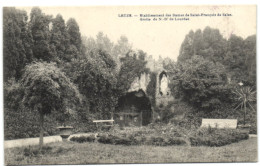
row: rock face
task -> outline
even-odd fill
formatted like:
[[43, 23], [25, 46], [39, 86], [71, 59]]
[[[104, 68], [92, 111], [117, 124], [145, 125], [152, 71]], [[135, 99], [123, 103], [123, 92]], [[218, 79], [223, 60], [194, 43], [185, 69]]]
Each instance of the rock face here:
[[132, 82], [130, 87], [128, 91], [128, 92], [132, 92], [137, 91], [142, 89], [145, 93], [146, 92], [148, 84], [149, 84], [150, 80], [150, 74], [143, 73], [140, 77], [136, 77], [133, 82]]
[[[170, 91], [169, 86], [170, 81], [167, 72], [163, 67], [162, 61], [158, 60], [158, 62], [156, 62], [152, 59], [147, 59], [148, 63], [147, 62], [147, 67], [149, 67], [152, 72], [156, 73], [156, 81], [155, 100], [155, 104], [151, 104], [152, 117], [152, 121], [159, 119], [163, 118], [162, 117], [163, 112], [170, 102], [172, 102], [173, 104], [174, 98]], [[151, 81], [150, 74], [144, 73], [139, 77], [136, 77], [134, 81], [132, 83], [128, 91], [128, 93], [137, 92], [141, 90], [145, 93], [145, 94], [150, 100], [151, 102], [151, 96], [147, 96], [147, 87], [150, 81]], [[174, 111], [174, 106], [172, 106], [170, 110]]]

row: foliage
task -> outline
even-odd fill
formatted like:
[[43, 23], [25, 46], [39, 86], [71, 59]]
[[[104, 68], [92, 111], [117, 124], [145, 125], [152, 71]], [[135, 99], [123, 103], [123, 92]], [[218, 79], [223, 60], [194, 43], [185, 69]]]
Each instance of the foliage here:
[[9, 109], [18, 111], [20, 109], [22, 97], [23, 95], [23, 90], [20, 83], [15, 80], [15, 78], [12, 78], [8, 80], [4, 83], [4, 107], [5, 109]]
[[31, 10], [30, 17], [29, 26], [31, 31], [33, 42], [34, 43], [32, 47], [34, 57], [37, 59], [40, 59], [49, 62], [55, 59], [57, 57], [54, 57], [53, 51], [50, 47], [50, 42], [49, 44], [50, 38], [49, 24], [51, 23], [51, 16], [43, 14], [41, 10], [41, 9], [37, 7], [35, 7]]
[[91, 136], [83, 136], [75, 137], [75, 136], [71, 138], [70, 137], [70, 141], [78, 142], [79, 143], [90, 142], [94, 142], [95, 140], [95, 136], [93, 135], [89, 135]]
[[[6, 108], [5, 107], [4, 116], [4, 139], [7, 140], [26, 138], [39, 137], [39, 132], [40, 128], [39, 123], [39, 116], [38, 112], [27, 110], [20, 109], [18, 110], [14, 110]], [[75, 116], [71, 117], [70, 116], [71, 121], [66, 121], [66, 125], [74, 126], [73, 127], [73, 133], [91, 132], [96, 131], [95, 125], [93, 123], [89, 114], [85, 113], [81, 114], [81, 112], [78, 112], [76, 118]], [[54, 113], [50, 114], [45, 116], [44, 121], [44, 136], [58, 135], [59, 133], [59, 129], [58, 131], [57, 126], [61, 125], [58, 120], [61, 116]]]
[[255, 35], [251, 36], [250, 36], [244, 40], [240, 37], [235, 35], [231, 35], [227, 42], [227, 49], [225, 57], [223, 63], [225, 66], [232, 80], [236, 81], [237, 82], [243, 81], [247, 86], [255, 86], [256, 80], [256, 37]]
[[33, 146], [28, 146], [30, 147], [25, 147], [23, 150], [23, 155], [30, 158], [33, 157], [37, 157], [46, 156], [47, 154], [50, 155], [59, 155], [65, 153], [65, 152], [70, 150], [73, 148], [59, 147], [45, 146], [44, 145], [40, 151], [38, 148], [37, 148]]
[[155, 106], [156, 94], [156, 80], [157, 82], [156, 77], [156, 73], [152, 72], [150, 74], [150, 81], [148, 85], [147, 86], [147, 94], [150, 98], [152, 106]]
[[43, 143], [43, 137], [44, 127], [43, 129], [44, 121], [44, 115], [49, 114], [56, 111], [57, 114], [60, 114], [59, 119], [65, 126], [66, 119], [70, 117], [68, 115], [73, 113], [73, 109], [75, 105], [80, 103], [81, 97], [75, 85], [72, 83], [70, 81], [60, 69], [56, 67], [54, 63], [39, 62], [35, 62], [25, 67], [25, 71], [21, 81], [22, 85], [24, 89], [24, 94], [22, 102], [25, 108], [27, 108], [32, 111], [38, 111], [40, 116], [39, 120], [40, 122], [40, 139], [39, 146], [41, 150]]
[[223, 38], [218, 29], [214, 29], [207, 26], [202, 32], [200, 29], [195, 32], [191, 31], [186, 36], [181, 46], [178, 59], [178, 62], [184, 62], [187, 60], [191, 59], [192, 56], [199, 55], [203, 56], [203, 58], [216, 63], [220, 63], [225, 66], [225, 70], [231, 80], [232, 81], [237, 83], [241, 81], [245, 82], [249, 86], [255, 86], [256, 80], [256, 35], [249, 36], [245, 39], [242, 38], [233, 34], [227, 40]]
[[219, 107], [223, 102], [227, 102], [231, 100], [231, 96], [230, 95], [232, 87], [226, 84], [226, 78], [224, 66], [218, 63], [214, 63], [200, 56], [192, 56], [190, 60], [186, 60], [184, 63], [179, 63], [178, 66], [177, 71], [171, 71], [177, 73], [172, 79], [171, 87], [172, 93], [176, 95], [175, 97], [179, 98], [184, 101], [186, 101], [197, 108], [211, 109], [215, 109]]
[[53, 48], [54, 52], [54, 56], [57, 56], [57, 59], [60, 60], [69, 60], [71, 59], [67, 57], [66, 52], [66, 46], [68, 46], [69, 42], [68, 34], [66, 30], [66, 27], [65, 22], [63, 18], [59, 13], [53, 20], [52, 18], [52, 23], [50, 41], [50, 47]]
[[220, 62], [223, 58], [225, 51], [226, 40], [223, 37], [220, 33], [218, 29], [213, 29], [209, 27], [206, 27], [202, 32], [200, 29], [195, 32], [191, 31], [189, 33], [185, 38], [181, 46], [179, 55], [178, 60], [179, 61], [183, 62], [189, 59], [193, 56], [196, 55], [200, 55], [209, 60], [216, 62]]
[[25, 11], [18, 10], [12, 7], [4, 7], [3, 10], [3, 50], [4, 64], [3, 62], [4, 68], [4, 81], [6, 81], [10, 78], [15, 78], [16, 80], [20, 79], [22, 75], [22, 71], [26, 64], [26, 63], [30, 63], [33, 57], [32, 50], [31, 45], [32, 47], [32, 39], [30, 34], [30, 30], [28, 28], [28, 23], [27, 21], [28, 17]]
[[251, 108], [254, 112], [255, 110], [252, 105], [253, 104], [251, 103], [256, 101], [256, 91], [253, 91], [253, 89], [249, 87], [242, 87], [239, 89], [235, 89], [235, 91], [233, 92], [235, 95], [235, 99], [238, 103], [238, 106], [235, 108], [237, 108], [241, 107], [241, 111], [243, 107], [244, 109], [244, 125], [246, 124], [246, 120], [247, 106], [249, 107], [247, 108]]
[[24, 87], [24, 91], [23, 104], [28, 108], [32, 110], [36, 110], [44, 114], [51, 113], [52, 110], [57, 111], [66, 111], [70, 108], [73, 108], [73, 104], [79, 102], [81, 97], [75, 85], [74, 86], [62, 71], [56, 67], [54, 63], [39, 62], [35, 62], [30, 65], [26, 65], [25, 72], [21, 81], [21, 82]]
[[182, 138], [174, 138], [167, 136], [149, 135], [144, 136], [133, 135], [129, 134], [125, 136], [121, 135], [103, 134], [99, 136], [98, 141], [98, 142], [106, 144], [121, 145], [146, 145], [165, 146], [178, 145], [182, 145], [186, 144], [186, 141]]
[[134, 80], [136, 77], [140, 77], [142, 73], [148, 73], [149, 71], [149, 70], [146, 66], [147, 61], [145, 61], [146, 53], [141, 50], [140, 49], [137, 53], [135, 52], [128, 52], [125, 56], [120, 59], [121, 63], [121, 67], [118, 76], [118, 80], [117, 87], [118, 89], [122, 94], [126, 92], [130, 88], [131, 84]]
[[98, 135], [97, 137], [97, 141], [101, 143], [119, 145], [117, 144], [124, 145], [149, 145], [164, 146], [179, 145], [183, 145], [187, 143], [186, 140], [187, 140], [186, 136], [188, 132], [189, 131], [183, 128], [177, 128], [171, 125], [159, 124], [152, 124], [145, 127], [129, 127], [122, 130], [116, 128], [111, 130], [108, 132], [104, 132]]
[[67, 24], [66, 28], [67, 30], [68, 36], [69, 34], [70, 44], [75, 45], [78, 50], [80, 50], [81, 46], [81, 35], [79, 31], [79, 27], [75, 19], [71, 18], [67, 21], [66, 25]]
[[[39, 137], [39, 132], [40, 128], [39, 123], [39, 116], [38, 112], [26, 110], [12, 110], [5, 108], [4, 115], [4, 139], [7, 140], [25, 138]], [[44, 136], [48, 136], [55, 135], [59, 133], [58, 129], [56, 128], [58, 125], [55, 117], [51, 114], [45, 117], [45, 119], [44, 124], [45, 122], [44, 131]]]
[[81, 36], [80, 32], [79, 27], [75, 19], [71, 18], [67, 21], [66, 26], [67, 37], [68, 43], [67, 41], [65, 47], [66, 45], [65, 55], [66, 53], [65, 57], [67, 61], [71, 61], [73, 59], [81, 58], [81, 54], [83, 53], [83, 48], [82, 43]]
[[91, 111], [96, 114], [97, 114], [98, 118], [111, 118], [111, 112], [114, 107], [116, 103], [117, 98], [117, 94], [115, 88], [117, 81], [115, 73], [116, 64], [109, 54], [106, 53], [101, 50], [96, 51], [92, 51], [90, 56], [83, 58], [85, 59], [77, 60], [72, 62], [70, 67], [68, 67], [66, 73], [69, 73], [71, 78], [72, 78], [73, 82], [79, 86], [79, 91], [85, 96]]
[[220, 129], [212, 128], [208, 127], [210, 128], [202, 128], [198, 130], [197, 131], [194, 135], [190, 138], [191, 146], [222, 146], [236, 142], [243, 140], [250, 138], [249, 137], [248, 133], [235, 129]]
[[28, 156], [32, 157], [36, 156], [43, 155], [46, 153], [49, 153], [52, 149], [52, 147], [48, 146], [44, 146], [41, 150], [29, 147], [24, 149], [24, 156]]

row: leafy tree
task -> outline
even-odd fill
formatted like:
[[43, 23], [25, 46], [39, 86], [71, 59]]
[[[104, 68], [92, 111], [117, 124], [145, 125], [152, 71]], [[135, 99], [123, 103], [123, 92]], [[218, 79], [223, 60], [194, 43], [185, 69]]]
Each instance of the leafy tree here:
[[246, 74], [245, 56], [243, 53], [243, 40], [242, 38], [232, 34], [227, 43], [227, 51], [225, 56], [225, 60], [223, 63], [226, 67], [228, 72], [232, 79], [233, 80], [234, 80], [237, 82], [241, 81], [241, 79], [244, 80], [246, 76], [245, 74]]
[[113, 48], [113, 55], [115, 55], [117, 57], [121, 55], [121, 56], [125, 56], [132, 48], [132, 46], [129, 42], [127, 37], [125, 36], [121, 36], [119, 40], [118, 40], [116, 45]]
[[43, 14], [41, 10], [41, 9], [37, 7], [35, 7], [31, 10], [29, 26], [32, 34], [33, 42], [33, 53], [35, 58], [38, 59], [40, 59], [49, 62], [53, 60], [56, 58], [53, 53], [53, 51], [50, 46], [50, 33], [49, 28], [51, 21], [51, 16]]
[[193, 56], [196, 55], [200, 55], [207, 59], [211, 60], [214, 62], [218, 62], [222, 63], [225, 55], [226, 45], [226, 41], [220, 33], [218, 29], [213, 29], [209, 27], [206, 27], [202, 32], [200, 29], [195, 32], [191, 31], [189, 33], [185, 38], [181, 46], [180, 52], [179, 54], [178, 61], [182, 62], [189, 59]]
[[16, 111], [20, 109], [20, 107], [22, 99], [23, 93], [22, 88], [19, 82], [14, 79], [16, 78], [12, 78], [8, 80], [4, 83], [4, 105], [5, 111], [10, 110], [14, 110]]
[[31, 44], [32, 44], [30, 32], [27, 27], [27, 19], [28, 19], [27, 15], [25, 11], [18, 10], [14, 8], [5, 7], [3, 10], [3, 45], [4, 67], [4, 80], [6, 81], [10, 78], [14, 77], [17, 80], [21, 77], [23, 68], [27, 64], [25, 63], [30, 63], [32, 59], [33, 54], [32, 56]]
[[58, 69], [54, 63], [37, 62], [26, 66], [25, 68], [25, 72], [22, 78], [21, 83], [24, 88], [24, 94], [22, 102], [25, 107], [33, 111], [38, 111], [40, 116], [40, 141], [39, 143], [41, 148], [43, 144], [43, 134], [44, 128], [43, 130], [44, 115], [49, 114], [53, 111], [56, 112], [60, 112], [64, 113], [74, 108], [75, 104], [79, 102], [81, 98], [79, 93], [77, 89], [74, 85], [59, 68]]
[[78, 25], [75, 19], [71, 18], [67, 21], [66, 25], [66, 29], [68, 36], [68, 42], [66, 44], [66, 59], [67, 61], [71, 61], [72, 59], [79, 58], [81, 57], [83, 48], [82, 47], [82, 43], [80, 30]]
[[87, 48], [86, 49], [84, 53], [86, 55], [91, 55], [93, 51], [97, 50], [97, 46], [96, 41], [93, 37], [88, 37], [84, 36], [82, 37], [82, 41], [83, 45]]
[[201, 56], [192, 56], [192, 58], [182, 63], [178, 63], [176, 68], [169, 72], [176, 73], [174, 77], [172, 77], [171, 89], [177, 98], [181, 98], [184, 102], [185, 101], [198, 108], [202, 108], [207, 109], [211, 108], [214, 109], [219, 108], [222, 102], [226, 102], [230, 101], [230, 87], [226, 83], [226, 75], [224, 66], [219, 63], [216, 64], [209, 60], [205, 59]]
[[116, 64], [111, 56], [102, 50], [92, 51], [91, 54], [83, 59], [73, 61], [71, 64], [72, 67], [70, 69], [71, 77], [77, 85], [78, 84], [80, 92], [87, 98], [89, 106], [90, 111], [98, 116], [97, 118], [111, 118], [111, 112], [112, 112], [117, 100], [116, 96], [117, 92], [115, 87], [117, 82], [115, 70]]
[[246, 82], [248, 82], [248, 85], [251, 86], [255, 86], [256, 84], [256, 35], [254, 35], [247, 37], [244, 41], [244, 47], [243, 45], [244, 50], [243, 50], [246, 57], [245, 63], [247, 70], [247, 80], [243, 81]]
[[68, 45], [69, 40], [68, 38], [68, 34], [67, 34], [65, 22], [63, 18], [59, 13], [52, 21], [51, 36], [50, 41], [51, 47], [55, 48], [54, 49], [54, 53], [59, 59], [60, 60], [66, 60], [65, 53], [66, 55], [65, 49], [66, 51], [66, 47], [64, 46]]
[[107, 36], [108, 35], [104, 35], [103, 32], [99, 32], [96, 37], [97, 50], [98, 49], [100, 49], [111, 55], [112, 55], [113, 44]]
[[190, 33], [186, 35], [184, 40], [182, 44], [181, 45], [180, 51], [179, 52], [178, 61], [181, 61], [182, 62], [186, 60], [191, 58], [194, 54], [194, 49], [192, 48], [193, 46], [194, 33], [192, 30], [189, 32]]
[[118, 67], [119, 70], [121, 65], [120, 61], [120, 58], [125, 56], [132, 48], [132, 46], [129, 42], [127, 37], [125, 36], [121, 36], [120, 38], [114, 46], [112, 50], [112, 54], [114, 57]]
[[71, 18], [67, 21], [66, 26], [67, 32], [69, 36], [70, 42], [71, 45], [72, 43], [75, 47], [76, 45], [76, 47], [79, 51], [81, 47], [81, 36], [79, 27], [75, 19]]

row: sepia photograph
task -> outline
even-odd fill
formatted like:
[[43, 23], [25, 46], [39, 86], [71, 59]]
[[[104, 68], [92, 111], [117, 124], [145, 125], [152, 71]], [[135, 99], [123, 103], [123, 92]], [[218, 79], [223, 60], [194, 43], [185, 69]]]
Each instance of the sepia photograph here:
[[4, 165], [62, 165], [113, 164], [161, 164], [184, 163], [258, 163], [257, 124], [257, 69], [256, 64], [257, 36], [257, 5], [155, 5], [105, 6], [2, 6], [3, 36], [2, 40], [3, 64], [3, 101]]

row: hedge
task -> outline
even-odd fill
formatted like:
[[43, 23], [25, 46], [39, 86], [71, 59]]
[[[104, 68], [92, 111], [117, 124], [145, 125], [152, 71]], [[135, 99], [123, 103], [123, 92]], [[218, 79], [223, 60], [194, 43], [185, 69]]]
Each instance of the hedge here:
[[[7, 140], [24, 138], [39, 137], [40, 127], [38, 121], [39, 123], [39, 116], [38, 112], [34, 111], [17, 111], [5, 109], [4, 112], [4, 139]], [[96, 129], [95, 125], [89, 120], [81, 118], [82, 119], [72, 120], [66, 124], [74, 127], [73, 131], [74, 133], [81, 132], [91, 132]], [[57, 120], [56, 121], [55, 115], [52, 114], [48, 115], [44, 118], [44, 136], [58, 135], [60, 131], [56, 128], [61, 125]]]
[[245, 132], [237, 129], [224, 129], [206, 128], [201, 128], [203, 129], [198, 129], [197, 132], [194, 133], [194, 135], [190, 137], [190, 140], [191, 146], [209, 146], [213, 147], [213, 146], [217, 147], [227, 145], [233, 143], [238, 142], [242, 140], [248, 139], [249, 137], [248, 133]]

